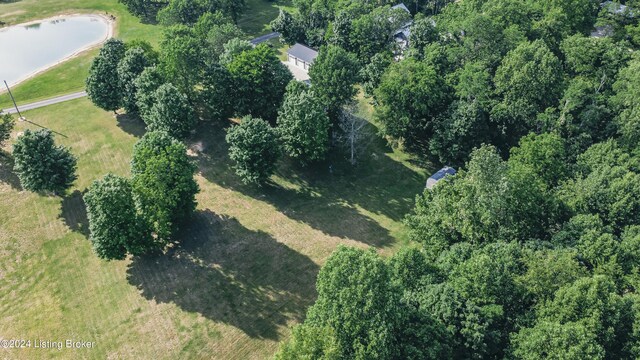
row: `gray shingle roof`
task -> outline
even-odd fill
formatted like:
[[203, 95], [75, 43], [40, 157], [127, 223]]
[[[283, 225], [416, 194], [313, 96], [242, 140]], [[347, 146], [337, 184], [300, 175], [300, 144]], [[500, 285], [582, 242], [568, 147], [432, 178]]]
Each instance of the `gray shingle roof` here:
[[430, 177], [430, 179], [437, 180], [439, 180], [443, 178], [447, 175], [453, 175], [457, 174], [455, 169], [451, 167], [445, 166]]
[[319, 53], [315, 50], [299, 43], [295, 43], [287, 52], [287, 53], [295, 57], [308, 63], [313, 63], [318, 54]]

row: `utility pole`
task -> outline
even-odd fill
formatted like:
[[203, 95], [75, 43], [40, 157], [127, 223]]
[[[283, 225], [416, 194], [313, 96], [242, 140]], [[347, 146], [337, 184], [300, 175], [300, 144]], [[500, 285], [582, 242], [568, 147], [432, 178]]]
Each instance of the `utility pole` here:
[[4, 82], [4, 83], [12, 100], [12, 101], [17, 112], [20, 120], [25, 120], [25, 119], [21, 114], [19, 110], [15, 100], [9, 87], [5, 79]]

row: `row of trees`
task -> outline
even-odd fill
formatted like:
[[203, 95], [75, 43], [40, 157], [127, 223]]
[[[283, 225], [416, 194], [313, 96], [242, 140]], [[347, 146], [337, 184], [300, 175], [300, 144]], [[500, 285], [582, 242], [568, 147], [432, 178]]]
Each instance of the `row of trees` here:
[[131, 13], [146, 20], [153, 21], [157, 21], [165, 25], [181, 24], [190, 25], [194, 24], [200, 16], [208, 12], [212, 13], [216, 12], [220, 12], [236, 21], [246, 8], [246, 2], [243, 0], [118, 0], [126, 6]]
[[[292, 80], [292, 76], [268, 45], [254, 46], [239, 38], [242, 34], [231, 21], [220, 13], [205, 13], [191, 26], [177, 25], [166, 28], [159, 52], [155, 52], [148, 44], [137, 42], [126, 44], [115, 38], [107, 41], [92, 64], [87, 82], [87, 93], [95, 105], [112, 112], [122, 108], [130, 115], [138, 116], [146, 123], [148, 131], [163, 131], [178, 139], [186, 139], [201, 120], [213, 120], [224, 124], [233, 116], [266, 120], [272, 127], [268, 130], [251, 124], [236, 130], [231, 128], [228, 138], [231, 158], [237, 163], [237, 172], [244, 182], [263, 183], [274, 170], [279, 154], [284, 153], [304, 165], [323, 160], [330, 146], [330, 139], [344, 139], [355, 163], [358, 133], [363, 123], [344, 109], [353, 99], [357, 92], [356, 84], [360, 78], [357, 69], [358, 61], [354, 55], [337, 46], [328, 46], [322, 49], [310, 73], [313, 89]], [[241, 136], [256, 136], [270, 140], [269, 147], [243, 140]], [[259, 164], [248, 161], [261, 157], [265, 160]]]
[[130, 179], [109, 173], [101, 179], [93, 182], [84, 195], [90, 232], [90, 239], [97, 255], [104, 259], [124, 259], [127, 254], [138, 255], [152, 251], [163, 250], [194, 210], [196, 206], [195, 194], [200, 190], [193, 177], [196, 167], [187, 156], [185, 145], [164, 132], [152, 131], [144, 135], [134, 146]]

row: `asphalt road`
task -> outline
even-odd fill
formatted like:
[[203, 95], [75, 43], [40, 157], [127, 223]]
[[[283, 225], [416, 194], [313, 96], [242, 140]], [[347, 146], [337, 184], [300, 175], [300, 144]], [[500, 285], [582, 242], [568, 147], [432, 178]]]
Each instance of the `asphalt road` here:
[[276, 32], [274, 32], [261, 36], [257, 37], [249, 41], [253, 44], [256, 45], [258, 44], [280, 36], [280, 33]]
[[[81, 98], [87, 96], [86, 91], [83, 91], [74, 93], [56, 97], [36, 102], [26, 104], [17, 106], [21, 112], [22, 112], [39, 108], [46, 106], [55, 104], [76, 99]], [[16, 109], [13, 107], [3, 110], [4, 112], [13, 114], [16, 113]]]

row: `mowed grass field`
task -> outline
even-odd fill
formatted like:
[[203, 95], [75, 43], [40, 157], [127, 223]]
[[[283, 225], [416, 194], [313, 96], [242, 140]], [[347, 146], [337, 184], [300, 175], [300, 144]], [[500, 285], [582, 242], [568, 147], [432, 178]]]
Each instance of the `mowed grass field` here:
[[[143, 124], [137, 120], [118, 118], [93, 106], [86, 98], [26, 112], [29, 122], [19, 122], [14, 137], [23, 129], [44, 126], [60, 133], [55, 140], [69, 147], [79, 159], [77, 182], [65, 197], [47, 197], [23, 191], [12, 171], [10, 157], [0, 156], [0, 338], [60, 341], [70, 339], [95, 342], [95, 349], [0, 349], [0, 358], [35, 359], [55, 358], [264, 359], [274, 354], [280, 341], [288, 337], [292, 325], [302, 320], [307, 309], [315, 299], [315, 278], [321, 266], [338, 244], [366, 247], [373, 246], [387, 255], [405, 243], [405, 230], [400, 220], [411, 207], [415, 195], [424, 188], [425, 173], [410, 164], [404, 154], [386, 149], [380, 140], [373, 140], [354, 169], [338, 154], [333, 155], [331, 174], [327, 163], [305, 170], [283, 160], [271, 184], [261, 188], [242, 185], [231, 169], [221, 125], [205, 124], [187, 144], [204, 149], [192, 157], [198, 165], [197, 181], [201, 188], [197, 210], [190, 225], [179, 235], [179, 244], [165, 254], [110, 262], [99, 260], [91, 251], [82, 193], [91, 182], [109, 172], [127, 176], [133, 143], [144, 133]], [[363, 105], [362, 112], [366, 115], [370, 109]]]

